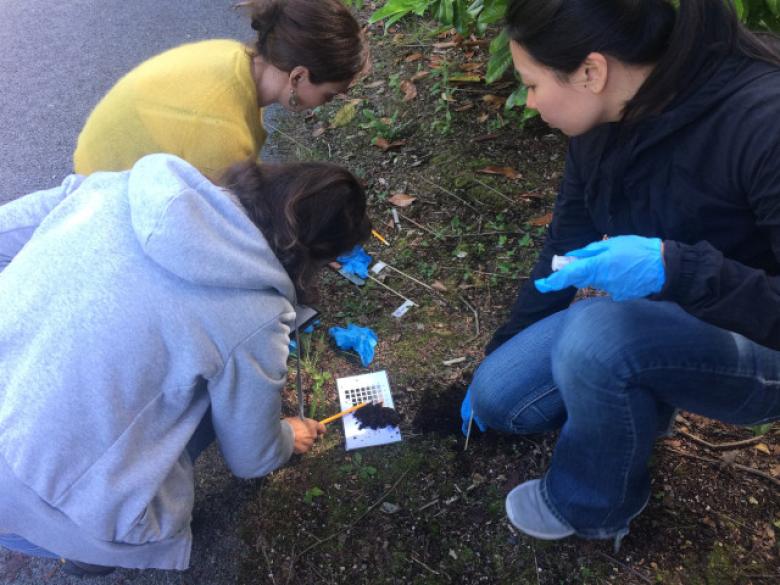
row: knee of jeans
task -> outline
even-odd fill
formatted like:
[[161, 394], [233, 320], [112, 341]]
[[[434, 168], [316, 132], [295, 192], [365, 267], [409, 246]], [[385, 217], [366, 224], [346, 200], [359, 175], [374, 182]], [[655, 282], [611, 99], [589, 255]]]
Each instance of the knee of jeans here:
[[531, 396], [504, 395], [494, 388], [485, 388], [481, 391], [476, 391], [472, 386], [474, 414], [489, 426], [499, 431], [522, 434], [542, 432], [558, 429], [563, 423], [565, 419], [565, 409], [556, 388], [552, 387], [542, 392], [538, 392]]
[[552, 361], [553, 377], [564, 395], [569, 388], [576, 389], [570, 382], [578, 380], [584, 375], [615, 375], [623, 371], [626, 357], [630, 351], [629, 347], [631, 338], [636, 336], [630, 319], [631, 303], [615, 302], [605, 297], [601, 302], [579, 303], [572, 306], [559, 337], [552, 349]]

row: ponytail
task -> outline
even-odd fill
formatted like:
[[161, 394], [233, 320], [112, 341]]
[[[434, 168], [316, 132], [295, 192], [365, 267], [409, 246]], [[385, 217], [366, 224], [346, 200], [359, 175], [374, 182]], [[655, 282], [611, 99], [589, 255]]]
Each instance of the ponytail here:
[[662, 110], [665, 105], [685, 88], [692, 76], [715, 66], [726, 55], [737, 54], [764, 61], [780, 66], [780, 52], [755, 34], [747, 30], [739, 21], [730, 0], [679, 0], [679, 10], [675, 9], [670, 0], [509, 0], [506, 16], [508, 37], [522, 46], [538, 62], [554, 70], [564, 79], [579, 68], [590, 52], [599, 52], [631, 65], [654, 65], [653, 70], [636, 94], [624, 107], [623, 121], [636, 122]]

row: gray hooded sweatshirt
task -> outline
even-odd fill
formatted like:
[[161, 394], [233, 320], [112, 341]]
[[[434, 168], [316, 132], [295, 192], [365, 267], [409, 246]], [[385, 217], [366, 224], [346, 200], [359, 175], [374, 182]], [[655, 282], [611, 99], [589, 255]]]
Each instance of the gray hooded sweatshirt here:
[[0, 208], [0, 533], [15, 533], [63, 557], [103, 565], [187, 569], [191, 545], [190, 525], [194, 486], [192, 463], [185, 448], [209, 407], [221, 451], [232, 472], [241, 477], [262, 477], [287, 461], [293, 452], [293, 430], [280, 417], [280, 392], [285, 385], [289, 335], [294, 319], [294, 285], [262, 235], [232, 195], [209, 182], [191, 165], [170, 155], [151, 155], [140, 160], [131, 171], [68, 177], [59, 188], [36, 192]]

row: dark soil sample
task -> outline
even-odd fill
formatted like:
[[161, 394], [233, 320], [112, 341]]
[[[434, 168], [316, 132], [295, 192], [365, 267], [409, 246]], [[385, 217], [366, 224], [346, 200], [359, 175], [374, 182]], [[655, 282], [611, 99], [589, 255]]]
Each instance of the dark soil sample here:
[[371, 404], [358, 410], [353, 413], [359, 424], [360, 429], [368, 428], [377, 429], [392, 426], [397, 426], [400, 422], [400, 416], [393, 408], [384, 407], [379, 404]]
[[[460, 435], [462, 422], [460, 415], [460, 408], [467, 389], [467, 384], [453, 383], [443, 391], [432, 388], [427, 389], [423, 396], [419, 410], [413, 422], [413, 427], [423, 433], [432, 433], [439, 436]], [[473, 430], [478, 430], [475, 424]]]

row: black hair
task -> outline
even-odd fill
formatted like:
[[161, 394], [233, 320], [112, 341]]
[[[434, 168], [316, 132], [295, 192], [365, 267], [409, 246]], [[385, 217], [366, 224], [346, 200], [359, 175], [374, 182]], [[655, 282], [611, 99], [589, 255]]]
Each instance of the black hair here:
[[365, 192], [359, 180], [346, 169], [337, 165], [323, 162], [269, 163], [258, 164], [251, 159], [232, 165], [221, 178], [220, 184], [235, 194], [253, 222], [259, 229], [294, 283], [298, 303], [314, 302], [317, 297], [315, 278], [321, 268], [369, 237], [372, 226], [368, 217]]
[[668, 0], [509, 0], [506, 15], [507, 32], [510, 38], [521, 46], [538, 62], [554, 70], [564, 79], [578, 69], [590, 52], [599, 52], [631, 65], [654, 65], [653, 70], [623, 111], [623, 120], [634, 122], [659, 111], [689, 83], [691, 74], [707, 71], [702, 67], [714, 67], [724, 55], [738, 54], [780, 66], [780, 52], [774, 44], [774, 37], [763, 37], [751, 32], [741, 24], [730, 0], [679, 0], [679, 10]]

